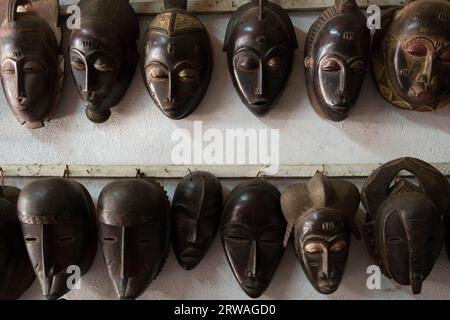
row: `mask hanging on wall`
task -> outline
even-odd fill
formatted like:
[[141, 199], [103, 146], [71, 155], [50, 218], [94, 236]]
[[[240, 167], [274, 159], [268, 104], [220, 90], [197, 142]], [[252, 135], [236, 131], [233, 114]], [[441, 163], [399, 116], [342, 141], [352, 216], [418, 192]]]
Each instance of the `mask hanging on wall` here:
[[166, 10], [154, 18], [146, 33], [144, 43], [144, 54], [145, 58], [142, 64], [142, 71], [146, 86], [154, 102], [167, 117], [176, 120], [182, 119], [190, 115], [195, 110], [202, 100], [209, 85], [213, 63], [211, 46], [206, 28], [196, 16], [186, 11], [187, 0], [176, 0], [174, 1], [164, 1]]
[[19, 221], [17, 215], [17, 201], [20, 191], [19, 189], [6, 186], [0, 187], [0, 300], [11, 300], [18, 299], [31, 285], [34, 281], [35, 275], [27, 254]]
[[382, 23], [383, 29], [377, 31], [374, 38], [374, 49], [372, 62], [373, 72], [378, 90], [385, 99], [396, 107], [417, 111], [433, 111], [447, 105], [450, 100], [450, 2], [438, 0], [409, 0], [403, 8], [387, 11], [383, 17]]
[[239, 184], [228, 196], [224, 206], [221, 228], [221, 235], [225, 253], [231, 268], [238, 282], [247, 295], [254, 299], [261, 296], [268, 287], [278, 266], [284, 252], [283, 241], [283, 235], [286, 228], [286, 222], [281, 211], [280, 202], [280, 193], [271, 183], [258, 179]]
[[278, 5], [266, 0], [252, 0], [251, 2], [242, 6], [235, 12], [228, 25], [223, 49], [227, 53], [228, 65], [233, 84], [243, 102], [254, 115], [261, 116], [267, 114], [276, 103], [285, 87], [291, 72], [295, 51], [298, 47], [294, 28], [288, 14]]
[[306, 184], [298, 184], [288, 187], [281, 196], [281, 206], [288, 225], [284, 245], [287, 246], [291, 233], [294, 233], [295, 249], [298, 258], [308, 279], [315, 289], [323, 294], [331, 294], [337, 290], [341, 282], [344, 272], [350, 247], [351, 232], [360, 240], [360, 234], [354, 219], [359, 207], [360, 199], [359, 192], [356, 186], [347, 181], [328, 178], [317, 172], [314, 177]]
[[78, 5], [81, 10], [81, 27], [72, 31], [69, 51], [72, 75], [81, 98], [86, 106], [86, 114], [89, 120], [95, 123], [102, 123], [108, 120], [111, 114], [110, 108], [116, 106], [124, 96], [133, 78], [137, 63], [139, 59], [136, 42], [140, 34], [138, 18], [128, 0], [81, 0]]
[[203, 258], [210, 247], [216, 235], [220, 222], [222, 211], [223, 200], [221, 183], [215, 176], [207, 172], [193, 172], [185, 177], [178, 185], [173, 200], [172, 207], [172, 211], [173, 231], [172, 229], [174, 251], [178, 261], [185, 270], [190, 270], [196, 267]]
[[85, 187], [75, 181], [62, 178], [45, 178], [34, 181], [24, 188], [20, 194], [17, 207], [27, 251], [37, 277], [41, 285], [42, 293], [46, 299], [57, 299], [70, 291], [70, 277], [77, 273], [80, 277], [88, 272], [95, 256], [97, 245], [97, 233], [95, 209], [92, 199]]
[[14, 115], [21, 125], [29, 129], [35, 129], [43, 127], [45, 122], [50, 120], [58, 105], [62, 88], [64, 69], [64, 57], [61, 53], [60, 45], [61, 39], [61, 32], [58, 26], [59, 11], [58, 0], [2, 0], [0, 7], [0, 19], [2, 23], [0, 29], [0, 35], [1, 43], [0, 48], [1, 80], [4, 93], [9, 106]]
[[371, 34], [366, 24], [366, 18], [356, 4], [355, 0], [336, 0], [335, 5], [327, 9], [312, 26], [307, 35], [305, 52], [306, 84], [310, 101], [316, 113], [325, 119], [338, 122], [346, 119], [357, 100], [368, 67]]
[[100, 239], [105, 263], [119, 299], [135, 299], [140, 296], [157, 276], [164, 264], [168, 254], [170, 242], [170, 203], [162, 186], [157, 182], [141, 179], [133, 179], [114, 182], [107, 185], [101, 192], [98, 202], [98, 216], [100, 223]]
[[[373, 172], [363, 187], [361, 196], [363, 205], [367, 212], [363, 233], [369, 253], [374, 261], [386, 276], [393, 279], [401, 285], [411, 285], [414, 294], [420, 294], [422, 287], [422, 283], [430, 273], [442, 249], [444, 231], [442, 218], [450, 209], [449, 184], [445, 177], [436, 169], [423, 161], [412, 158], [401, 158], [387, 163]], [[416, 178], [419, 184], [418, 186], [408, 180], [396, 178], [401, 170], [406, 170]]]

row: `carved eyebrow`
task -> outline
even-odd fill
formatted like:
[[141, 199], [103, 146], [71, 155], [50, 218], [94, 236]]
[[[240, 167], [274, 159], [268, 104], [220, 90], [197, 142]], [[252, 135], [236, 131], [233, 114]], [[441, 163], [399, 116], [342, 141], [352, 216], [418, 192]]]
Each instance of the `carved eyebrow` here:
[[259, 57], [259, 52], [258, 52], [253, 48], [246, 46], [244, 46], [239, 48], [232, 54], [234, 55], [241, 52], [245, 51], [249, 51]]
[[147, 63], [144, 67], [146, 69], [151, 66], [158, 66], [162, 67], [167, 71], [169, 71], [169, 69], [166, 65], [161, 62], [157, 61], [151, 61]]
[[310, 235], [305, 237], [304, 242], [307, 241], [311, 240], [316, 239], [324, 240], [330, 243], [339, 238], [343, 238], [347, 237], [347, 234], [345, 233], [340, 233], [334, 236], [317, 235]]
[[226, 230], [232, 228], [238, 229], [242, 231], [249, 232], [251, 232], [248, 227], [242, 224], [230, 223], [226, 223], [223, 229]]
[[286, 46], [280, 45], [276, 45], [278, 46], [275, 46], [268, 50], [269, 51], [265, 54], [264, 58], [268, 57], [273, 52], [277, 50], [287, 51], [289, 50]]

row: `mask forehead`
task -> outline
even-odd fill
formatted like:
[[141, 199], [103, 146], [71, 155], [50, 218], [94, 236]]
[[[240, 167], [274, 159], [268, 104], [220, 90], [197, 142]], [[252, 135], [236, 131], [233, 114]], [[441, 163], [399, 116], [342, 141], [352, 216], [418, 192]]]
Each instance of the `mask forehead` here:
[[[122, 42], [118, 35], [105, 24], [94, 23], [96, 24], [89, 24], [80, 29], [76, 29], [72, 32], [71, 39], [71, 49], [76, 49], [85, 55], [87, 55], [95, 51], [104, 51], [115, 57], [116, 59], [121, 60], [125, 58], [124, 52], [126, 48], [120, 45]], [[122, 63], [126, 63], [124, 60]]]
[[321, 209], [317, 210], [314, 210], [298, 221], [299, 226], [297, 228], [302, 240], [305, 240], [310, 237], [314, 237], [321, 238], [326, 241], [330, 241], [337, 236], [344, 234], [350, 236], [350, 227], [343, 213], [333, 209]]

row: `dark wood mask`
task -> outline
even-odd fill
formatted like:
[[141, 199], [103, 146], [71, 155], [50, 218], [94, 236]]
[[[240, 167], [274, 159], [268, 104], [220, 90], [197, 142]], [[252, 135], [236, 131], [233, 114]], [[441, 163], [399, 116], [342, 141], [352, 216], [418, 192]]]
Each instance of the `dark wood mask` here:
[[219, 227], [222, 211], [223, 204], [222, 187], [220, 181], [213, 175], [207, 172], [193, 172], [185, 177], [178, 185], [175, 192], [172, 204], [172, 235], [174, 252], [180, 265], [186, 270], [190, 270], [196, 267], [204, 257], [212, 244]]
[[366, 25], [366, 19], [354, 0], [336, 0], [334, 5], [326, 10], [311, 27], [306, 38], [305, 57], [305, 74], [308, 93], [311, 104], [318, 115], [325, 119], [333, 121], [341, 121], [346, 119], [357, 100], [368, 67], [371, 35]]
[[107, 121], [111, 114], [110, 109], [118, 104], [126, 93], [135, 73], [136, 66], [139, 59], [136, 42], [140, 35], [138, 18], [128, 0], [81, 0], [79, 4], [81, 11], [81, 28], [72, 30], [69, 52], [72, 75], [78, 91], [86, 107], [86, 114], [89, 120], [95, 123], [101, 123]]
[[[446, 178], [436, 169], [430, 165], [420, 160], [412, 158], [401, 158], [387, 163], [374, 171], [365, 184], [362, 191], [362, 202], [367, 212], [363, 233], [369, 253], [374, 261], [386, 276], [393, 279], [401, 285], [411, 285], [413, 293], [418, 295], [421, 291], [422, 283], [431, 271], [441, 251], [443, 245], [444, 227], [442, 221], [443, 216], [450, 210], [449, 184]], [[418, 186], [407, 179], [395, 179], [401, 170], [405, 170], [413, 175], [418, 181]]]
[[[36, 129], [44, 126], [44, 122], [49, 121], [58, 105], [62, 87], [64, 68], [64, 59], [60, 49], [61, 32], [57, 25], [59, 14], [58, 0], [2, 0], [3, 4], [0, 8], [0, 36], [1, 42], [0, 46], [1, 80], [4, 93], [9, 106], [14, 115], [21, 125], [29, 129]], [[17, 12], [20, 5], [22, 9], [21, 13]]]
[[406, 3], [404, 7], [387, 11], [383, 17], [382, 25], [383, 29], [376, 32], [374, 40], [372, 62], [373, 72], [378, 90], [383, 97], [394, 106], [408, 110], [421, 111], [432, 111], [445, 106], [450, 100], [450, 2], [446, 0], [414, 0]]
[[6, 186], [0, 188], [0, 300], [11, 300], [18, 299], [31, 285], [35, 279], [35, 275], [27, 254], [19, 221], [17, 215], [17, 200], [21, 189]]
[[177, 0], [173, 1], [165, 1], [165, 11], [154, 18], [145, 35], [143, 53], [145, 58], [141, 65], [142, 72], [146, 86], [154, 102], [167, 117], [176, 120], [182, 119], [190, 115], [195, 110], [202, 100], [210, 83], [213, 62], [211, 44], [205, 27], [198, 17], [186, 11], [187, 0]]
[[254, 298], [261, 296], [270, 284], [284, 252], [283, 241], [283, 235], [286, 228], [286, 222], [281, 211], [280, 200], [280, 192], [271, 184], [260, 179], [256, 179], [238, 185], [228, 196], [224, 206], [221, 228], [221, 234], [224, 250], [231, 268], [237, 280], [241, 287], [249, 297]]
[[170, 241], [170, 204], [166, 193], [162, 186], [155, 181], [140, 179], [129, 179], [110, 183], [102, 191], [99, 197], [97, 210], [100, 224], [100, 240], [105, 264], [118, 296], [121, 300], [138, 298], [158, 275], [164, 265], [169, 251]]
[[97, 246], [97, 231], [95, 209], [92, 199], [85, 187], [75, 181], [62, 178], [43, 178], [35, 181], [26, 186], [20, 194], [17, 207], [27, 251], [36, 275], [40, 283], [43, 295], [47, 299], [57, 299], [70, 291], [68, 278], [74, 274], [72, 268], [77, 266], [81, 276], [87, 273], [95, 257]]
[[338, 289], [343, 276], [350, 247], [351, 232], [360, 240], [360, 234], [354, 219], [359, 207], [360, 200], [359, 191], [355, 185], [347, 181], [335, 179], [331, 180], [319, 173], [314, 176], [307, 184], [298, 184], [290, 186], [284, 191], [281, 197], [281, 206], [288, 225], [285, 237], [284, 245], [287, 246], [291, 233], [293, 233], [296, 253], [306, 275], [310, 282], [317, 291], [323, 294], [331, 294]]
[[228, 25], [223, 49], [227, 53], [228, 65], [233, 84], [243, 102], [251, 112], [257, 116], [263, 116], [268, 113], [277, 102], [287, 83], [292, 67], [295, 51], [298, 47], [294, 28], [288, 14], [278, 5], [266, 0], [254, 0], [242, 6], [235, 12]]

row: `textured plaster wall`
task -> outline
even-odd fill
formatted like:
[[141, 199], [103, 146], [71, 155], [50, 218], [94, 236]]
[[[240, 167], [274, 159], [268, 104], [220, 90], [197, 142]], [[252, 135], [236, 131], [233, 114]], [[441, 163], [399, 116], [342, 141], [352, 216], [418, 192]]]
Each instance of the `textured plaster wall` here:
[[[294, 69], [289, 84], [276, 109], [265, 118], [257, 119], [243, 106], [233, 88], [228, 74], [225, 57], [221, 47], [229, 15], [200, 16], [211, 34], [215, 62], [211, 85], [203, 102], [195, 113], [186, 119], [177, 122], [166, 119], [151, 101], [138, 70], [128, 92], [107, 123], [100, 125], [91, 124], [87, 119], [68, 72], [66, 76], [61, 105], [54, 120], [44, 129], [29, 131], [20, 127], [6, 105], [4, 97], [0, 94], [0, 163], [18, 164], [39, 163], [102, 164], [171, 164], [170, 155], [174, 144], [170, 140], [170, 135], [175, 128], [184, 128], [193, 133], [193, 121], [203, 121], [203, 129], [216, 128], [220, 130], [240, 128], [280, 129], [280, 162], [284, 164], [317, 163], [368, 163], [383, 162], [402, 156], [414, 156], [430, 162], [450, 162], [450, 107], [428, 114], [405, 112], [391, 107], [376, 93], [370, 74], [366, 77], [359, 102], [348, 121], [337, 124], [321, 120], [313, 111], [308, 101], [304, 80], [303, 49], [305, 34], [317, 15], [311, 14], [296, 14], [292, 16], [301, 48], [297, 52]], [[288, 248], [272, 283], [263, 298], [272, 299], [420, 299], [425, 298], [450, 299], [450, 263], [443, 254], [424, 285], [422, 295], [414, 297], [408, 288], [400, 288], [385, 278], [382, 283], [382, 290], [369, 291], [366, 287], [366, 269], [371, 262], [362, 243], [354, 240], [352, 246], [346, 273], [339, 291], [328, 297], [317, 294], [307, 281], [295, 257], [292, 246]], [[217, 237], [211, 250], [199, 267], [188, 273], [178, 266], [172, 251], [162, 272], [142, 297], [146, 299], [245, 299], [246, 297], [237, 284], [226, 261], [219, 239]], [[111, 299], [115, 297], [99, 254], [91, 270], [83, 279], [82, 288], [67, 295], [67, 299]], [[96, 199], [102, 187], [110, 180], [81, 180]], [[22, 298], [40, 299], [38, 284], [36, 283]], [[6, 179], [8, 184], [23, 187], [31, 179]], [[165, 181], [165, 185], [171, 197], [177, 181]], [[281, 190], [294, 180], [276, 182]], [[225, 181], [225, 187], [232, 188], [238, 181]], [[149, 22], [151, 18], [142, 18], [142, 28]], [[360, 185], [364, 180], [355, 180]]]

